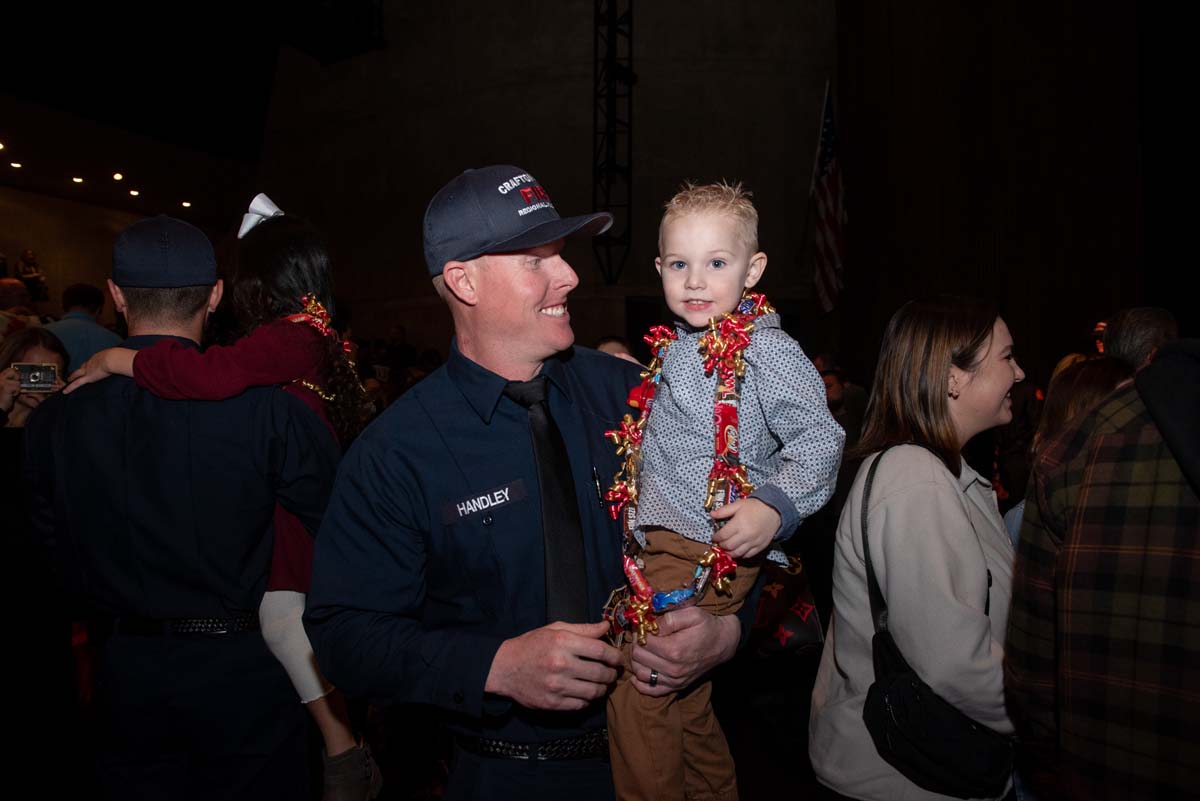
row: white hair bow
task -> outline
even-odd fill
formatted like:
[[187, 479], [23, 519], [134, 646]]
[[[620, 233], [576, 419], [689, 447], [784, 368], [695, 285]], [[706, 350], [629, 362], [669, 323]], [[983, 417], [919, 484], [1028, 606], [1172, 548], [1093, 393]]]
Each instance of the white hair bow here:
[[244, 216], [238, 234], [238, 239], [242, 239], [256, 226], [264, 220], [272, 217], [284, 215], [282, 211], [265, 193], [259, 193], [252, 200], [247, 213]]

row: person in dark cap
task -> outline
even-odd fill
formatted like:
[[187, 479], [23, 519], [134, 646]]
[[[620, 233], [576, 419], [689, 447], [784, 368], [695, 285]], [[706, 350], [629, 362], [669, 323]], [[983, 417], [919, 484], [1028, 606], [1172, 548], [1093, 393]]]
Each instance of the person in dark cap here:
[[[465, 171], [432, 198], [424, 218], [425, 259], [436, 290], [450, 307], [456, 333], [447, 362], [397, 400], [359, 437], [344, 461], [316, 547], [306, 623], [319, 661], [329, 677], [351, 695], [368, 695], [386, 703], [414, 703], [440, 708], [455, 738], [454, 757], [445, 798], [612, 799], [604, 699], [616, 677], [621, 654], [604, 639], [609, 628], [600, 615], [611, 590], [623, 584], [620, 529], [608, 514], [599, 487], [618, 471], [618, 459], [603, 433], [620, 425], [629, 391], [639, 380], [638, 366], [590, 349], [575, 346], [567, 299], [579, 280], [562, 253], [568, 239], [595, 236], [612, 224], [607, 213], [560, 218], [543, 184], [519, 167], [501, 165]], [[648, 691], [663, 694], [682, 688], [734, 653], [742, 630], [735, 617], [717, 618], [693, 607], [663, 617], [659, 635], [639, 652], [662, 680]]]
[[[329, 431], [300, 401], [275, 388], [252, 389], [224, 402], [161, 400], [123, 377], [114, 376], [44, 402], [27, 424], [27, 474], [32, 490], [35, 535], [50, 548], [67, 594], [86, 619], [95, 650], [95, 704], [99, 726], [96, 769], [101, 797], [152, 799], [293, 799], [307, 797], [305, 720], [285, 672], [266, 647], [257, 625], [271, 554], [271, 520], [277, 500], [315, 532], [332, 482], [339, 449]], [[162, 215], [130, 225], [116, 240], [109, 291], [131, 332], [123, 347], [141, 349], [167, 337], [196, 348], [206, 319], [219, 303], [223, 290], [208, 237], [189, 224]]]

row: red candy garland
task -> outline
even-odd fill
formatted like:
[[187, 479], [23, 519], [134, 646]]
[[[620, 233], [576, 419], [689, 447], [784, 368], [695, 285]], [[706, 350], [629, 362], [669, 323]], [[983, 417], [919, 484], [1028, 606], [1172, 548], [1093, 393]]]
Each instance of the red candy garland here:
[[[306, 325], [318, 331], [322, 336], [337, 338], [338, 334], [332, 327], [330, 314], [321, 302], [312, 293], [301, 296], [302, 312], [292, 314], [284, 317], [285, 321]], [[314, 392], [326, 402], [331, 402], [337, 397], [325, 391], [313, 383], [303, 379], [295, 379], [294, 383], [299, 383]], [[343, 351], [347, 354], [351, 354], [351, 346], [347, 340], [342, 342]]]
[[[307, 294], [301, 297], [302, 312], [286, 316], [284, 320], [308, 325], [325, 336], [337, 338], [338, 334], [336, 330], [332, 328], [331, 316], [325, 307], [314, 295]], [[342, 341], [343, 351], [349, 355], [352, 351], [351, 344], [347, 341]]]
[[[640, 411], [637, 421], [627, 413], [619, 428], [605, 433], [625, 460], [606, 496], [614, 520], [624, 511], [624, 571], [629, 585], [613, 593], [604, 613], [616, 632], [621, 629], [634, 631], [640, 644], [645, 644], [647, 633], [658, 633], [657, 615], [696, 602], [702, 597], [710, 581], [718, 592], [729, 593], [730, 578], [737, 566], [731, 555], [714, 544], [698, 562], [691, 586], [668, 592], [655, 592], [643, 575], [633, 531], [635, 525], [642, 440], [659, 383], [667, 350], [677, 338], [672, 327], [654, 326], [644, 338], [653, 354], [648, 368], [641, 373], [642, 382], [630, 391], [628, 405]], [[714, 404], [714, 458], [708, 479], [704, 507], [707, 512], [748, 495], [754, 490], [738, 457], [738, 417], [739, 383], [745, 372], [744, 352], [749, 343], [756, 318], [775, 311], [763, 294], [746, 292], [735, 311], [710, 321], [709, 329], [700, 338], [699, 351], [704, 357], [705, 375], [716, 373], [718, 379]]]

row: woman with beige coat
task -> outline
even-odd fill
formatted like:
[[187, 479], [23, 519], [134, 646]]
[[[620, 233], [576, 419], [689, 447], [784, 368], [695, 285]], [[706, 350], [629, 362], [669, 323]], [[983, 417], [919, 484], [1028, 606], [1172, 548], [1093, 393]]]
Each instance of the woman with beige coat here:
[[886, 330], [859, 450], [866, 458], [851, 490], [837, 532], [833, 578], [834, 616], [814, 689], [810, 727], [810, 755], [817, 778], [836, 797], [883, 801], [945, 799], [916, 785], [880, 757], [863, 720], [863, 703], [875, 677], [872, 659], [873, 623], [868, 594], [861, 529], [864, 476], [883, 450], [868, 505], [868, 537], [875, 574], [888, 609], [888, 628], [910, 666], [938, 695], [975, 720], [1005, 735], [1013, 731], [1004, 706], [1002, 662], [1014, 554], [990, 482], [965, 463], [959, 452], [974, 435], [1011, 420], [1011, 386], [1025, 377], [1014, 358], [1012, 337], [993, 308], [963, 299], [943, 297], [908, 303], [895, 314]]

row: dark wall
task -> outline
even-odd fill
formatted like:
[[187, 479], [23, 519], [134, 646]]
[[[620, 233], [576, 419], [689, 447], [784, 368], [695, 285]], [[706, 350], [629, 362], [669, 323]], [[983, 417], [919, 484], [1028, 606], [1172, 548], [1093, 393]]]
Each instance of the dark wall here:
[[1138, 20], [1133, 2], [1011, 2], [995, 0], [966, 4], [929, 0], [901, 3], [846, 0], [838, 6], [839, 92], [851, 229], [842, 322], [843, 344], [850, 360], [868, 369], [877, 356], [880, 333], [890, 314], [909, 297], [943, 291], [994, 298], [1009, 323], [1028, 374], [1043, 385], [1058, 357], [1085, 342], [1093, 323], [1122, 306], [1144, 303], [1147, 297], [1141, 152]]
[[[396, 316], [409, 318], [409, 335], [443, 347], [449, 328], [428, 284], [422, 258], [420, 224], [426, 203], [439, 186], [467, 167], [510, 162], [527, 168], [545, 184], [562, 214], [591, 209], [593, 148], [593, 0], [517, 4], [385, 4], [386, 49], [327, 66], [290, 48], [281, 50], [257, 183], [286, 209], [308, 216], [328, 231], [338, 251], [341, 289], [354, 300], [356, 329], [382, 333]], [[834, 1], [761, 0], [757, 2], [635, 2], [634, 23], [634, 244], [618, 287], [606, 288], [588, 245], [573, 245], [565, 253], [582, 278], [571, 310], [579, 341], [590, 343], [603, 334], [625, 331], [625, 297], [660, 294], [653, 266], [661, 207], [683, 180], [741, 179], [753, 190], [762, 215], [761, 242], [770, 257], [766, 289], [808, 302], [810, 267], [805, 264], [801, 229], [817, 136], [823, 85], [835, 70]]]
[[[838, 349], [854, 376], [869, 379], [885, 321], [906, 299], [937, 290], [992, 297], [1003, 308], [1030, 376], [1041, 383], [1060, 354], [1084, 344], [1092, 325], [1121, 306], [1156, 302], [1172, 309], [1192, 334], [1197, 333], [1189, 286], [1196, 267], [1182, 240], [1191, 229], [1191, 182], [1180, 169], [1194, 147], [1192, 136], [1172, 138], [1190, 98], [1183, 23], [1165, 6], [1139, 7], [1132, 0], [952, 3], [947, 0], [755, 0], [743, 2], [637, 2], [634, 21], [634, 239], [628, 267], [617, 287], [605, 287], [586, 245], [567, 250], [582, 279], [572, 311], [581, 341], [639, 326], [659, 314], [653, 261], [661, 204], [684, 179], [740, 178], [755, 192], [769, 266], [763, 286], [784, 313], [788, 327], [812, 350]], [[187, 213], [214, 231], [232, 232], [252, 191], [267, 191], [286, 211], [308, 217], [327, 232], [336, 254], [341, 292], [354, 301], [356, 330], [378, 336], [404, 321], [415, 344], [445, 346], [449, 322], [425, 279], [419, 223], [427, 200], [440, 185], [467, 166], [511, 160], [542, 178], [564, 214], [590, 209], [592, 193], [593, 1], [581, 0], [496, 5], [455, 0], [434, 4], [383, 3], [383, 48], [325, 64], [290, 47], [279, 48], [266, 115], [224, 105], [205, 94], [199, 104], [240, 143], [262, 139], [257, 165], [145, 142], [146, 136], [96, 137], [97, 124], [52, 123], [45, 111], [44, 136], [20, 136], [30, 113], [0, 122], [11, 152], [45, 145], [27, 160], [63, 184], [75, 141], [90, 143], [93, 161], [154, 152], [141, 173], [163, 185], [127, 209], [172, 210], [185, 195], [196, 203]], [[821, 314], [812, 298], [811, 231], [804, 228], [822, 92], [829, 76], [834, 77], [850, 221], [844, 292], [832, 314]], [[246, 48], [207, 46], [207, 57], [225, 62]], [[24, 241], [15, 220], [0, 220], [6, 242]], [[145, 83], [122, 75], [121, 90], [132, 95]], [[11, 169], [0, 182], [32, 193], [45, 190], [14, 182]], [[258, 50], [245, 64], [264, 83]], [[237, 70], [227, 64], [211, 73], [218, 82]], [[278, 43], [262, 35], [262, 52], [276, 53]]]

